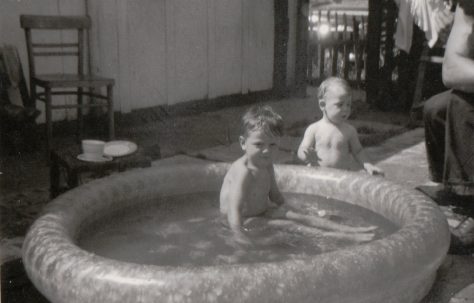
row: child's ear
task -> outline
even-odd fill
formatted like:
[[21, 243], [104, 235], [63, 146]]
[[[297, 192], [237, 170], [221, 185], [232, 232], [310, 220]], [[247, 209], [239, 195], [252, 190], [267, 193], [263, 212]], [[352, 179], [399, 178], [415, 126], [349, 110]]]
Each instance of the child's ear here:
[[322, 110], [324, 108], [326, 104], [324, 100], [320, 100], [322, 101], [319, 101], [319, 106]]
[[239, 136], [239, 142], [242, 149], [243, 150], [245, 150], [245, 137], [243, 136]]

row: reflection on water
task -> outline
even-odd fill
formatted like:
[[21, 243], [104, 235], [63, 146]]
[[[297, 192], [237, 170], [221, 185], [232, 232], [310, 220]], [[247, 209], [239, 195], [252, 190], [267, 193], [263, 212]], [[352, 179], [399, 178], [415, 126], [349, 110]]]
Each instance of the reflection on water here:
[[[175, 196], [163, 198], [158, 201], [152, 201], [138, 210], [129, 209], [113, 214], [93, 224], [83, 231], [79, 239], [79, 244], [82, 248], [102, 256], [128, 262], [143, 264], [183, 266], [198, 266], [277, 261], [291, 259], [297, 259], [359, 244], [354, 241], [327, 236], [323, 236], [321, 232], [311, 233], [302, 233], [292, 224], [274, 225], [264, 218], [254, 222], [249, 233], [256, 245], [249, 247], [243, 247], [234, 242], [231, 231], [221, 223], [218, 201], [218, 192], [209, 192]], [[360, 226], [375, 225], [379, 227], [375, 232], [375, 240], [396, 231], [396, 227], [384, 218], [366, 209], [335, 200], [312, 195], [296, 194], [285, 194], [287, 203], [304, 213], [317, 215], [318, 211], [325, 210], [331, 220], [351, 226]]]

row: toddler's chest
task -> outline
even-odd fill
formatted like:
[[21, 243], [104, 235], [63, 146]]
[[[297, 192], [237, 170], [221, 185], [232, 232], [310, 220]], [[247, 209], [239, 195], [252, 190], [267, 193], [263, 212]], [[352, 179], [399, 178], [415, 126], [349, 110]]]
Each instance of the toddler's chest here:
[[324, 132], [320, 132], [316, 134], [315, 135], [316, 148], [333, 149], [337, 149], [339, 150], [348, 148], [349, 144], [347, 137], [340, 131], [336, 129], [337, 130], [333, 130]]
[[251, 185], [252, 190], [248, 191], [250, 192], [254, 195], [264, 194], [268, 194], [268, 192], [270, 188], [270, 175], [265, 171], [263, 171], [259, 173], [252, 176], [251, 182], [250, 182], [252, 186]]

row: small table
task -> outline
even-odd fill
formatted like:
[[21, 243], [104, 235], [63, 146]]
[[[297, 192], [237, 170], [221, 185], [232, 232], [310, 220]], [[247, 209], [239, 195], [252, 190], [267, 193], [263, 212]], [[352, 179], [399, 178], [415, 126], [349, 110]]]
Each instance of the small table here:
[[[117, 157], [110, 161], [102, 162], [92, 162], [82, 161], [76, 158], [81, 152], [81, 146], [74, 145], [66, 148], [54, 149], [51, 152], [50, 179], [50, 197], [54, 198], [63, 192], [78, 186], [80, 184], [81, 174], [90, 173], [101, 176], [105, 176], [112, 171], [116, 171], [121, 172], [131, 168], [143, 167], [151, 167], [151, 158], [145, 155], [143, 149], [139, 147], [137, 151], [129, 155], [121, 157]], [[64, 172], [64, 176], [67, 186], [65, 187], [60, 185], [62, 171]]]

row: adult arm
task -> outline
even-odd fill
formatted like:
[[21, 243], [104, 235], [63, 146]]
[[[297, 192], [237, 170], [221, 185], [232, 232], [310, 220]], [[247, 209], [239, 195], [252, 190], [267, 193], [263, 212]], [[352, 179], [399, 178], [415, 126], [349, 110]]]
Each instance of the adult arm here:
[[447, 87], [456, 89], [467, 92], [474, 92], [474, 58], [469, 57], [472, 46], [469, 45], [469, 36], [472, 32], [474, 23], [474, 17], [465, 14], [464, 8], [458, 6], [455, 13], [454, 23], [447, 42], [444, 59], [442, 73], [443, 82]]

